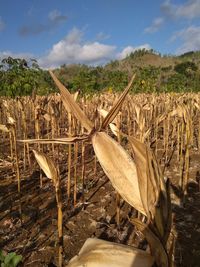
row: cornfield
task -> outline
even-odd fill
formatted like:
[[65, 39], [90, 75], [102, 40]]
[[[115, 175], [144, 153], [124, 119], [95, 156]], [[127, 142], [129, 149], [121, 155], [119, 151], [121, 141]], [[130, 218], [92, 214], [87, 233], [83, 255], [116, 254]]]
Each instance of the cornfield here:
[[198, 236], [200, 231], [199, 208], [199, 193], [200, 101], [200, 94], [130, 94], [129, 90], [134, 81], [134, 75], [122, 94], [114, 93], [106, 93], [99, 95], [79, 97], [77, 93], [72, 96], [51, 71], [51, 75], [61, 94], [40, 97], [34, 96], [12, 99], [0, 97], [0, 168], [1, 172], [0, 195], [0, 247], [7, 252], [14, 251], [23, 256], [23, 266], [111, 266], [144, 267], [197, 266], [200, 257]]

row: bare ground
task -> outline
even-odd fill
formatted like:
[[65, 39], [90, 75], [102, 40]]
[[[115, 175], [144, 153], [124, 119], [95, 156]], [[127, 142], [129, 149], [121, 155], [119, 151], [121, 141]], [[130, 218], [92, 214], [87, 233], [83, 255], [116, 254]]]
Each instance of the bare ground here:
[[[7, 252], [14, 251], [23, 256], [23, 262], [21, 266], [39, 267], [42, 266], [57, 266], [57, 211], [54, 190], [52, 182], [43, 176], [43, 186], [40, 188], [39, 171], [33, 170], [31, 175], [29, 170], [20, 170], [21, 176], [21, 197], [17, 192], [17, 183], [15, 174], [12, 170], [12, 166], [8, 157], [5, 157], [0, 163], [0, 244], [0, 248]], [[133, 225], [129, 222], [128, 217], [135, 216], [135, 211], [127, 204], [121, 200], [120, 221], [120, 225], [117, 227], [116, 218], [116, 194], [112, 186], [99, 165], [96, 174], [93, 173], [93, 162], [86, 164], [85, 187], [85, 196], [83, 201], [81, 186], [78, 195], [78, 202], [76, 207], [73, 207], [73, 203], [67, 204], [66, 187], [66, 178], [67, 174], [63, 165], [61, 168], [62, 190], [63, 206], [63, 225], [64, 247], [63, 257], [65, 265], [70, 258], [77, 254], [85, 241], [89, 237], [95, 237], [120, 243], [144, 247], [141, 234], [135, 230]], [[199, 187], [200, 171], [200, 156], [198, 151], [193, 151], [191, 155], [190, 180], [188, 187], [188, 193], [185, 199], [185, 204], [180, 201], [181, 193], [177, 186], [177, 182], [179, 178], [179, 168], [172, 159], [169, 166], [167, 167], [165, 175], [170, 178], [172, 185], [171, 193], [172, 197], [173, 221], [173, 234], [175, 237], [174, 254], [175, 266], [190, 267], [195, 267], [200, 266], [200, 195]], [[20, 206], [22, 212], [20, 217]]]

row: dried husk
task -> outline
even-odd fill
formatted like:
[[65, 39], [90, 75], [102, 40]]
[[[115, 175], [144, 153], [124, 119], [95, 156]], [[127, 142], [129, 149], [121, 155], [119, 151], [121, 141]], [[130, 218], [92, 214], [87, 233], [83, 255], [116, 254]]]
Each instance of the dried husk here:
[[118, 244], [98, 239], [89, 238], [85, 242], [78, 255], [71, 259], [67, 266], [68, 267], [79, 267], [83, 266], [88, 267], [143, 267], [151, 267], [155, 259], [148, 253], [142, 250], [137, 249], [133, 247]]
[[135, 165], [133, 161], [129, 155], [115, 140], [110, 137], [104, 132], [96, 132], [92, 137], [92, 142], [94, 149], [96, 155], [104, 171], [110, 180], [113, 186], [123, 199], [127, 202], [133, 207], [142, 213], [142, 214], [147, 215], [142, 203], [138, 182], [138, 178]]
[[44, 172], [47, 177], [52, 180], [53, 180], [54, 186], [57, 187], [58, 179], [58, 173], [55, 165], [53, 161], [43, 153], [35, 150], [32, 150], [37, 161], [40, 167]]

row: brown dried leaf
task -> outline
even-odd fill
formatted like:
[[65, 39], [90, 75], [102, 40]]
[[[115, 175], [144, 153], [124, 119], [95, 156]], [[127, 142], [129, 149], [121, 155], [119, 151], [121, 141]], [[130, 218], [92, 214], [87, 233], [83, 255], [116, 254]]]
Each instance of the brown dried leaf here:
[[78, 96], [79, 92], [80, 91], [75, 92], [73, 95], [74, 101], [77, 101]]
[[62, 100], [65, 108], [68, 112], [70, 112], [81, 122], [82, 126], [88, 130], [88, 132], [91, 132], [94, 127], [93, 123], [89, 120], [81, 109], [78, 105], [74, 100], [73, 96], [71, 95], [67, 89], [57, 78], [53, 73], [52, 71], [49, 71], [52, 78], [59, 89], [62, 96]]
[[58, 180], [58, 175], [56, 167], [54, 162], [48, 157], [43, 153], [35, 150], [32, 150], [37, 161], [40, 167], [44, 172], [47, 177], [52, 180], [53, 180], [55, 187]]
[[145, 215], [147, 215], [142, 203], [141, 198], [138, 182], [137, 172], [136, 171], [136, 167], [133, 161], [126, 151], [113, 139], [104, 132], [96, 132], [92, 137], [92, 142], [94, 149], [96, 155], [104, 171], [110, 180], [113, 186], [125, 201], [126, 201], [133, 207]]
[[169, 197], [167, 194], [166, 186], [162, 175], [159, 167], [151, 150], [144, 144], [138, 140], [132, 137], [128, 137], [130, 142], [134, 153], [134, 158], [136, 165], [137, 172], [142, 202], [148, 218], [150, 221], [155, 222], [156, 228], [161, 239], [164, 238], [166, 239], [166, 234], [169, 230], [168, 222], [171, 215], [170, 208]]
[[167, 253], [165, 249], [162, 244], [158, 238], [146, 224], [135, 218], [136, 219], [131, 219], [131, 221], [138, 229], [140, 231], [143, 233], [148, 243], [149, 243], [152, 255], [154, 257], [158, 267], [169, 267], [169, 261]]
[[9, 129], [6, 125], [0, 124], [0, 131], [7, 132], [11, 131]]
[[[119, 134], [119, 128], [114, 124], [118, 123], [116, 121], [116, 117], [113, 121], [113, 123], [110, 123], [109, 126], [112, 132], [115, 136], [118, 136]], [[98, 109], [98, 113], [99, 112], [101, 116], [105, 118], [109, 112], [103, 109]]]
[[148, 217], [150, 219], [154, 218], [155, 214], [155, 206], [157, 203], [159, 194], [158, 189], [154, 180], [151, 180], [155, 178], [151, 176], [150, 168], [149, 163], [149, 154], [146, 145], [141, 142], [133, 137], [129, 137], [129, 139], [134, 155], [134, 160], [136, 164], [137, 176], [138, 176], [139, 186], [142, 202]]
[[67, 266], [70, 267], [78, 267], [82, 266], [93, 267], [112, 267], [110, 266], [121, 267], [123, 266], [128, 267], [150, 267], [153, 265], [154, 259], [150, 254], [145, 251], [129, 246], [119, 244], [98, 239], [94, 238], [89, 238], [85, 242], [78, 255], [71, 259]]
[[118, 113], [125, 99], [125, 98], [129, 91], [132, 85], [133, 81], [134, 80], [136, 75], [134, 74], [131, 79], [128, 85], [125, 89], [121, 96], [120, 97], [109, 112], [103, 121], [101, 127], [101, 129], [106, 129], [106, 128], [114, 119]]
[[81, 136], [79, 137], [72, 137], [62, 138], [46, 139], [30, 139], [22, 140], [18, 140], [18, 142], [22, 142], [32, 144], [36, 143], [47, 144], [51, 143], [58, 144], [72, 144], [76, 142], [87, 140], [89, 138], [86, 136]]

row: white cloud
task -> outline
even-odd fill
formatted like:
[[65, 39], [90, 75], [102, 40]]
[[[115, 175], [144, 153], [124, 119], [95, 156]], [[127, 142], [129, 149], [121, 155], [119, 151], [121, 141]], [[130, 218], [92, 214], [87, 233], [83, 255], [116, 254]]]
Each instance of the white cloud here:
[[5, 28], [5, 23], [2, 19], [0, 15], [0, 32], [4, 30]]
[[14, 58], [22, 58], [27, 59], [33, 58], [37, 59], [39, 66], [43, 68], [55, 68], [60, 66], [63, 64], [76, 64], [101, 65], [106, 63], [111, 60], [118, 59], [122, 59], [129, 55], [130, 53], [140, 49], [144, 49], [148, 50], [151, 49], [150, 44], [145, 44], [138, 46], [127, 46], [120, 52], [117, 51], [117, 47], [113, 45], [107, 45], [97, 41], [87, 42], [83, 40], [83, 36], [84, 32], [76, 28], [73, 28], [66, 37], [61, 40], [53, 45], [49, 51], [44, 56], [38, 57], [29, 53], [14, 53], [10, 51], [6, 51], [0, 52], [0, 58], [4, 58], [10, 56]]
[[152, 23], [151, 26], [150, 26], [146, 28], [145, 28], [144, 32], [147, 33], [153, 33], [159, 30], [162, 25], [164, 22], [164, 18], [160, 17], [156, 18], [155, 18]]
[[168, 16], [176, 18], [183, 18], [192, 19], [200, 17], [200, 0], [188, 0], [186, 3], [177, 5], [173, 4], [172, 4], [170, 0], [168, 0], [164, 2], [165, 3], [161, 6], [161, 10]]
[[120, 53], [118, 53], [117, 57], [118, 59], [122, 59], [125, 58], [133, 52], [137, 51], [135, 50], [147, 49], [145, 50], [150, 50], [151, 48], [149, 44], [144, 44], [136, 47], [130, 46], [125, 47]]
[[55, 67], [65, 63], [67, 64], [76, 63], [81, 63], [94, 65], [103, 63], [109, 60], [113, 57], [116, 47], [115, 46], [107, 45], [98, 42], [84, 43], [82, 40], [83, 32], [75, 28], [66, 36], [66, 37], [57, 43], [53, 45], [53, 46], [50, 50], [47, 55], [39, 59], [40, 66], [45, 67]]
[[189, 51], [193, 51], [200, 50], [200, 27], [192, 26], [189, 27], [184, 29], [178, 32], [177, 32], [172, 36], [171, 41], [174, 41], [178, 39], [178, 38], [182, 41], [182, 45], [176, 50], [177, 54], [181, 54]]

